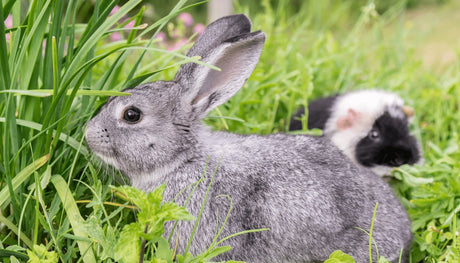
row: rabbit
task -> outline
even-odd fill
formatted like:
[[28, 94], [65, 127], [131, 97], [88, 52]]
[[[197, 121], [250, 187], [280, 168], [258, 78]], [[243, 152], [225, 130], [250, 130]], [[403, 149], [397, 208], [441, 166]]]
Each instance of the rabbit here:
[[[242, 135], [210, 130], [200, 122], [210, 110], [230, 99], [244, 84], [257, 64], [265, 41], [265, 34], [260, 31], [251, 32], [251, 21], [244, 15], [232, 15], [215, 21], [209, 25], [188, 52], [188, 56], [201, 56], [203, 61], [222, 69], [217, 71], [203, 65], [192, 63], [183, 64], [172, 81], [159, 81], [142, 85], [126, 90], [132, 96], [112, 97], [87, 124], [86, 140], [91, 150], [104, 161], [120, 170], [129, 178], [132, 185], [148, 192], [166, 182], [165, 199], [185, 206], [191, 214], [197, 217], [203, 204], [203, 211], [189, 250], [194, 255], [206, 250], [211, 244], [228, 211], [230, 215], [221, 233], [221, 238], [246, 230], [270, 228], [266, 231], [242, 234], [226, 240], [221, 245], [232, 246], [231, 250], [217, 257], [216, 260], [240, 260], [250, 262], [313, 262], [326, 260], [333, 251], [340, 250], [352, 256], [359, 262], [369, 262], [368, 244], [369, 236], [358, 227], [369, 232], [375, 206], [378, 205], [372, 237], [378, 246], [379, 254], [394, 262], [398, 261], [401, 248], [407, 255], [412, 239], [408, 216], [389, 186], [376, 176], [348, 161], [341, 151], [324, 138], [301, 135], [275, 134], [263, 136], [257, 135]], [[172, 240], [178, 239], [178, 252], [183, 254], [195, 223], [179, 221]], [[166, 225], [165, 235], [171, 231], [171, 225]]]
[[[308, 104], [308, 129], [317, 128], [323, 130], [323, 134], [327, 137], [355, 163], [371, 170], [378, 175], [383, 177], [390, 174], [392, 168], [406, 164], [413, 165], [422, 163], [420, 144], [410, 132], [409, 127], [414, 114], [413, 108], [404, 105], [404, 100], [396, 94], [381, 90], [359, 90], [343, 94], [338, 94], [315, 100]], [[299, 118], [306, 112], [302, 107], [291, 119], [289, 130], [302, 130], [302, 124]]]

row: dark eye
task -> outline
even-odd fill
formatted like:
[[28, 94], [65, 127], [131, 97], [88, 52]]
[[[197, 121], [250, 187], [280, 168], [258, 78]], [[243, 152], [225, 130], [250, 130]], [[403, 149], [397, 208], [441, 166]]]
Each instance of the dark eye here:
[[132, 124], [139, 122], [142, 117], [142, 113], [141, 110], [135, 107], [129, 107], [125, 109], [123, 113], [123, 121], [124, 119], [127, 123]]
[[379, 139], [380, 137], [380, 135], [378, 131], [374, 129], [370, 131], [368, 135], [368, 136], [371, 140], [375, 140], [374, 141]]

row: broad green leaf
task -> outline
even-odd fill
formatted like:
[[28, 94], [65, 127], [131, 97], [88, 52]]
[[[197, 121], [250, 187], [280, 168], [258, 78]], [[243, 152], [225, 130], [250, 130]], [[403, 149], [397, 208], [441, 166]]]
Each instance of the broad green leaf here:
[[178, 204], [171, 202], [167, 202], [162, 205], [158, 216], [165, 219], [166, 220], [179, 220], [190, 221], [195, 220], [195, 217], [190, 214], [189, 213], [185, 208], [186, 207], [179, 206]]
[[146, 204], [147, 203], [147, 199], [145, 193], [137, 188], [126, 185], [124, 185], [119, 187], [115, 187], [114, 189], [119, 192], [126, 197], [127, 200], [131, 202], [135, 205], [139, 207], [140, 210], [142, 208], [138, 206], [140, 205], [138, 204]]
[[378, 263], [391, 263], [384, 257], [379, 257]]
[[163, 184], [156, 188], [155, 188], [153, 192], [149, 192], [147, 196], [146, 203], [140, 204], [137, 205], [141, 208], [142, 211], [142, 208], [152, 207], [152, 206], [156, 208], [157, 209], [160, 207], [161, 203], [163, 200], [163, 194], [166, 188], [166, 186], [167, 185]]
[[162, 184], [153, 191], [147, 194], [136, 188], [128, 186], [123, 186], [115, 188], [119, 192], [126, 196], [127, 199], [132, 201], [139, 209], [140, 211], [137, 215], [139, 225], [148, 226], [146, 232], [140, 232], [139, 236], [147, 240], [150, 240], [160, 238], [164, 231], [164, 224], [166, 221], [177, 220], [187, 220], [189, 221], [194, 219], [184, 208], [172, 202], [162, 203], [163, 195], [166, 185]]
[[157, 249], [155, 252], [155, 258], [161, 259], [166, 261], [167, 262], [172, 263], [172, 261], [174, 257], [173, 251], [174, 250], [170, 249], [169, 244], [165, 238], [161, 237], [157, 240]]
[[101, 259], [104, 260], [108, 258], [115, 258], [115, 252], [114, 248], [117, 243], [117, 231], [110, 226], [107, 226], [106, 231], [101, 227], [101, 223], [99, 221], [95, 216], [91, 216], [90, 218], [86, 220], [85, 226], [85, 230], [88, 235], [95, 240], [100, 244], [102, 248]]
[[42, 245], [34, 245], [34, 247], [33, 251], [27, 249], [27, 253], [29, 257], [28, 263], [57, 263], [59, 258], [58, 257], [57, 253], [54, 251], [48, 251], [46, 247], [45, 246], [41, 244]]
[[140, 237], [144, 230], [144, 227], [139, 223], [133, 223], [124, 226], [120, 234], [120, 237], [115, 247], [115, 261], [122, 261], [125, 263], [135, 263], [139, 262], [141, 242]]
[[176, 261], [179, 263], [185, 263], [192, 262], [193, 258], [194, 259], [193, 255], [189, 252], [184, 256], [181, 254], [176, 255]]
[[339, 250], [337, 250], [333, 252], [325, 262], [326, 263], [356, 263], [356, 261], [349, 255]]

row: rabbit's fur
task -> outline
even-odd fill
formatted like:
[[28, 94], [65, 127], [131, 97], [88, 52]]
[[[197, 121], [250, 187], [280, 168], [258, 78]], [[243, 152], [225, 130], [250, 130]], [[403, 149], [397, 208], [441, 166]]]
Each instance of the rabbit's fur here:
[[[271, 228], [267, 231], [240, 235], [222, 243], [234, 247], [218, 259], [244, 260], [250, 262], [302, 262], [325, 261], [334, 250], [341, 250], [353, 256], [359, 262], [368, 262], [368, 235], [358, 228], [369, 231], [375, 204], [379, 203], [373, 233], [380, 255], [397, 263], [401, 247], [408, 253], [411, 241], [410, 223], [405, 211], [388, 186], [379, 177], [357, 167], [325, 138], [298, 135], [276, 134], [265, 136], [236, 134], [210, 131], [199, 122], [209, 110], [226, 101], [238, 91], [252, 72], [258, 61], [266, 37], [261, 31], [250, 33], [251, 23], [245, 15], [235, 15], [220, 19], [210, 24], [189, 52], [189, 56], [201, 55], [204, 61], [221, 68], [220, 72], [193, 63], [183, 64], [173, 81], [157, 81], [127, 90], [132, 96], [111, 98], [88, 124], [86, 138], [91, 149], [105, 161], [124, 172], [136, 187], [149, 191], [167, 181], [165, 200], [172, 200], [181, 190], [205, 177], [208, 181], [200, 183], [186, 207], [191, 214], [198, 216], [210, 179], [215, 176], [190, 251], [195, 255], [205, 250], [211, 243], [230, 206], [230, 200], [225, 195], [231, 196], [233, 209], [220, 238], [245, 230]], [[175, 233], [179, 233], [179, 253], [183, 253], [195, 222], [180, 222]], [[125, 113], [134, 106], [142, 112], [142, 117], [135, 123], [127, 123]], [[189, 188], [175, 200], [183, 205], [193, 187]]]
[[[357, 164], [370, 169], [379, 176], [389, 175], [392, 168], [407, 164], [412, 165], [418, 163], [422, 163], [419, 143], [410, 132], [409, 125], [413, 117], [413, 109], [404, 105], [404, 100], [396, 94], [391, 92], [371, 89], [373, 90], [360, 90], [317, 99], [308, 104], [308, 128], [321, 128], [326, 136], [353, 161]], [[302, 107], [291, 119], [289, 130], [298, 130], [302, 128], [302, 123], [298, 118], [306, 112]]]

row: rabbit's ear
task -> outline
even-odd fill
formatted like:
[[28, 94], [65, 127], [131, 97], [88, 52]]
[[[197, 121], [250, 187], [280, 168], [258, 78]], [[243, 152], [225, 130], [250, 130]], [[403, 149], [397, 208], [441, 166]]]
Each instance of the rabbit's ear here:
[[220, 44], [228, 39], [244, 34], [251, 32], [251, 22], [247, 16], [243, 14], [238, 14], [224, 17], [217, 20], [208, 25], [204, 31], [197, 40], [187, 54], [187, 56], [191, 57], [195, 56], [199, 56], [203, 57]]
[[229, 99], [240, 89], [251, 74], [255, 67], [259, 59], [265, 39], [265, 33], [258, 31], [237, 36], [227, 40], [214, 48], [203, 58], [203, 62], [216, 66], [222, 70], [220, 71], [213, 70], [208, 67], [201, 65], [196, 65], [191, 72], [186, 72], [190, 69], [186, 68], [181, 68], [176, 79], [181, 85], [182, 89], [182, 102], [184, 106], [189, 105], [191, 110], [195, 115], [195, 117], [202, 118], [213, 108], [225, 102]]
[[[187, 54], [188, 57], [200, 56], [203, 61], [210, 61], [209, 58], [215, 49], [218, 49], [225, 41], [251, 32], [251, 22], [247, 16], [243, 14], [233, 15], [220, 18], [208, 25], [204, 31], [196, 41]], [[196, 63], [187, 63], [182, 65], [174, 80], [176, 82], [183, 84], [184, 88], [189, 89], [194, 80], [198, 66]]]

